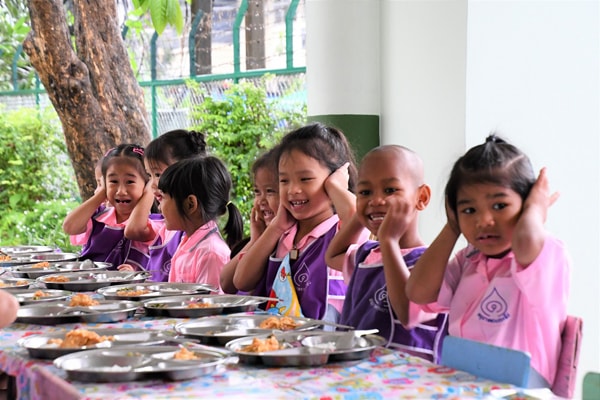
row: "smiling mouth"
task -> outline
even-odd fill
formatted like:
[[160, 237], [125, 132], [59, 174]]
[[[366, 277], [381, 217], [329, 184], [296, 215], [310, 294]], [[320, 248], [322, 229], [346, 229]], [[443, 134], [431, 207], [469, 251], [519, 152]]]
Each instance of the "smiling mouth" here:
[[382, 222], [385, 216], [385, 214], [379, 213], [375, 214], [370, 214], [368, 215], [368, 219], [374, 222]]
[[130, 200], [123, 200], [115, 199], [115, 203], [120, 204], [128, 204], [132, 201]]
[[304, 205], [308, 203], [308, 200], [305, 200], [301, 201], [290, 201], [290, 204], [294, 207], [300, 206]]

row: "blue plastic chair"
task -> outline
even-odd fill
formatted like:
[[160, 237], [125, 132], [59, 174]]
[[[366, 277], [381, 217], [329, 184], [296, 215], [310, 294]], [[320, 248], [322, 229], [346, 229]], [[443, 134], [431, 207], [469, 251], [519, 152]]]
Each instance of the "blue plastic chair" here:
[[467, 372], [478, 377], [484, 378], [498, 382], [511, 384], [521, 388], [540, 388], [549, 386], [541, 376], [530, 365], [531, 358], [528, 353], [462, 338], [450, 336], [446, 336], [443, 343], [441, 364], [449, 367]]

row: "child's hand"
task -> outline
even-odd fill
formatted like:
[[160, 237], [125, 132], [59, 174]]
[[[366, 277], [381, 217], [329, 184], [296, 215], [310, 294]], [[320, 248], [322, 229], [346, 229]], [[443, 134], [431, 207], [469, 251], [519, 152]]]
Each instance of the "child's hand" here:
[[349, 182], [349, 162], [347, 162], [330, 174], [328, 178], [324, 181], [325, 192], [329, 193], [336, 188], [344, 190], [348, 190]]
[[547, 211], [556, 201], [559, 197], [559, 193], [557, 192], [550, 194], [549, 182], [546, 173], [546, 169], [545, 167], [540, 170], [539, 176], [533, 185], [528, 196], [525, 200], [523, 207], [523, 210], [528, 209], [537, 209], [542, 218], [542, 222], [546, 222]]
[[451, 229], [457, 236], [460, 236], [461, 232], [458, 222], [456, 213], [449, 206], [447, 198], [446, 197], [445, 206], [447, 218], [447, 224]]
[[256, 239], [263, 233], [266, 228], [266, 224], [263, 217], [261, 212], [256, 204], [254, 204], [251, 211], [250, 231], [251, 239]]
[[404, 201], [402, 201], [395, 196], [389, 196], [385, 199], [389, 206], [382, 223], [378, 229], [377, 236], [380, 241], [388, 239], [395, 242], [399, 241], [405, 233], [408, 227], [409, 220], [407, 214], [411, 211], [409, 205]]
[[126, 264], [122, 264], [117, 267], [117, 270], [122, 271], [135, 271], [135, 270], [132, 265]]
[[273, 226], [282, 232], [289, 230], [293, 225], [295, 223], [295, 219], [293, 217], [285, 207], [281, 203], [278, 208], [277, 212], [274, 218], [270, 223], [269, 227]]

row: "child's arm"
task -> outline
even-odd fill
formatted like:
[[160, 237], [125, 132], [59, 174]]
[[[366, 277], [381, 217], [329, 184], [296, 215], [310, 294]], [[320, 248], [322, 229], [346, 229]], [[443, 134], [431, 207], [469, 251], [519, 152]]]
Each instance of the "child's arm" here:
[[233, 278], [233, 285], [242, 291], [250, 291], [254, 289], [265, 272], [269, 258], [273, 250], [276, 246], [282, 234], [293, 226], [294, 220], [284, 206], [280, 204], [277, 214], [273, 220], [261, 235], [238, 262]]
[[242, 249], [226, 264], [224, 266], [221, 272], [220, 279], [220, 285], [224, 293], [236, 294], [238, 290], [233, 281], [234, 276], [237, 266], [242, 255], [247, 252], [250, 247], [255, 243], [262, 234], [266, 228], [266, 225], [255, 203], [251, 209], [251, 214], [250, 233], [251, 231], [250, 239]]
[[360, 239], [364, 230], [365, 229], [354, 214], [346, 223], [342, 225], [340, 229], [336, 234], [328, 246], [325, 256], [325, 260], [327, 265], [335, 270], [342, 271], [347, 250], [352, 244], [357, 243]]
[[409, 300], [418, 304], [428, 304], [436, 301], [443, 281], [445, 270], [455, 245], [460, 235], [460, 233], [454, 212], [447, 209], [448, 220], [436, 238], [415, 264], [412, 269], [406, 285], [406, 294]]
[[406, 265], [401, 251], [400, 242], [408, 227], [406, 221], [406, 214], [412, 211], [403, 208], [408, 208], [407, 204], [397, 201], [395, 196], [390, 196], [386, 199], [390, 204], [382, 223], [377, 232], [381, 252], [389, 302], [397, 317], [404, 326], [407, 326], [409, 321], [409, 301], [406, 295], [405, 289], [407, 280], [410, 275], [409, 269]]
[[149, 220], [149, 215], [154, 201], [154, 197], [151, 185], [151, 179], [145, 186], [143, 194], [134, 208], [129, 218], [125, 227], [124, 234], [126, 238], [135, 241], [146, 242], [151, 240], [156, 236], [156, 232]]
[[6, 327], [12, 323], [16, 318], [19, 307], [18, 299], [12, 295], [10, 293], [0, 289], [0, 328]]
[[68, 213], [63, 222], [63, 229], [66, 234], [71, 235], [77, 235], [86, 232], [87, 224], [98, 208], [106, 199], [106, 190], [100, 190], [87, 200], [81, 204], [69, 213]]
[[512, 250], [518, 263], [525, 267], [531, 264], [538, 256], [543, 248], [546, 235], [544, 224], [546, 219], [548, 208], [558, 199], [559, 195], [557, 192], [550, 194], [549, 183], [546, 174], [546, 167], [542, 169], [528, 196], [525, 200], [521, 214], [514, 230], [512, 242]]
[[344, 223], [350, 219], [356, 212], [356, 196], [348, 190], [349, 175], [348, 171], [349, 163], [346, 163], [335, 171], [325, 180], [324, 185], [326, 193], [332, 201], [334, 207], [342, 223]]

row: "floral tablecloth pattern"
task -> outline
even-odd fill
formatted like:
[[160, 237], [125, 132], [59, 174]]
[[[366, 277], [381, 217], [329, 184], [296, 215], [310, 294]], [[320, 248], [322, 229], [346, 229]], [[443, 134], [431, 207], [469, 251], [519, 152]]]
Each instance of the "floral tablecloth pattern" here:
[[212, 374], [185, 381], [161, 381], [155, 380], [108, 384], [72, 382], [67, 382], [65, 372], [53, 366], [50, 360], [31, 359], [26, 350], [18, 345], [18, 339], [34, 334], [70, 330], [76, 327], [95, 328], [119, 328], [130, 327], [163, 330], [172, 330], [174, 325], [187, 319], [137, 317], [120, 323], [102, 324], [67, 324], [55, 326], [31, 325], [16, 323], [0, 331], [0, 369], [16, 377], [19, 399], [67, 400], [74, 399], [181, 399], [209, 398], [278, 399], [346, 399], [421, 398], [445, 399], [486, 398], [496, 389], [508, 388], [509, 386], [476, 378], [466, 373], [434, 364], [402, 353], [382, 348], [375, 351], [370, 358], [358, 361], [334, 363], [315, 368], [270, 368], [259, 366], [252, 366], [230, 362]]

